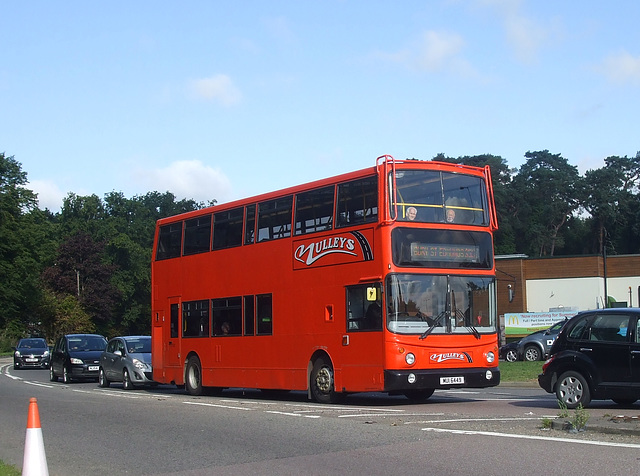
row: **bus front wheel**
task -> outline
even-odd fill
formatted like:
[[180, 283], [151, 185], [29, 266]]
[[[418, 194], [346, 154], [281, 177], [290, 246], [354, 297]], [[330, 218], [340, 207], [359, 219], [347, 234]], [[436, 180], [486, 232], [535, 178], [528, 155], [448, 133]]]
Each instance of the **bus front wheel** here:
[[336, 392], [334, 386], [334, 372], [330, 361], [326, 361], [324, 357], [320, 357], [314, 363], [311, 375], [311, 393], [314, 399], [319, 403], [335, 403], [339, 401], [342, 395]]
[[434, 393], [434, 389], [421, 389], [417, 390], [406, 390], [403, 394], [410, 400], [417, 402], [421, 402], [425, 401], [431, 397]]
[[203, 391], [202, 382], [202, 378], [201, 365], [198, 356], [193, 356], [188, 359], [187, 364], [185, 375], [185, 387], [189, 394], [196, 396], [202, 395]]

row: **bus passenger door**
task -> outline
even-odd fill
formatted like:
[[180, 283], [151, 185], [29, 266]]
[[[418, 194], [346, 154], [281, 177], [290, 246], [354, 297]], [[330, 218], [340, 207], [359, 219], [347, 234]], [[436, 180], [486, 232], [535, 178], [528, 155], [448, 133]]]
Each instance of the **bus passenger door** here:
[[169, 298], [170, 307], [169, 324], [164, 326], [164, 340], [165, 344], [163, 350], [164, 357], [163, 361], [168, 372], [174, 375], [181, 375], [182, 369], [180, 351], [181, 353], [180, 328], [181, 330], [180, 319], [180, 307], [181, 305], [179, 297]]
[[344, 385], [348, 391], [370, 391], [381, 390], [384, 386], [383, 364], [384, 360], [382, 304], [382, 287], [380, 283], [370, 283], [346, 287], [346, 331], [342, 340], [343, 347], [342, 362]]

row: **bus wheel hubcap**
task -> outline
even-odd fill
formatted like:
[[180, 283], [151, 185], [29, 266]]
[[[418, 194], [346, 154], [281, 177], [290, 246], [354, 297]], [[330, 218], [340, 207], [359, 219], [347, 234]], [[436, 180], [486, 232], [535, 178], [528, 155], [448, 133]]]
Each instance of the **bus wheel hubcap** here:
[[331, 389], [331, 379], [332, 381], [330, 369], [325, 367], [319, 370], [316, 381], [317, 388], [321, 391], [325, 393], [329, 393]]

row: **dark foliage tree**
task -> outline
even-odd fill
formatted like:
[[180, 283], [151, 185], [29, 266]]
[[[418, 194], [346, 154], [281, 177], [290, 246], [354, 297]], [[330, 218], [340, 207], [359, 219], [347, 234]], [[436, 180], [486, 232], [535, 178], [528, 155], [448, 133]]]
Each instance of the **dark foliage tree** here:
[[111, 281], [112, 276], [117, 267], [108, 263], [106, 257], [104, 243], [95, 241], [88, 233], [79, 232], [66, 238], [60, 246], [54, 265], [47, 268], [43, 273], [43, 278], [49, 289], [59, 295], [68, 295], [75, 296], [83, 308], [100, 328], [105, 329], [110, 324], [121, 295]]
[[559, 154], [552, 154], [547, 150], [533, 152], [528, 152], [524, 155], [527, 159], [513, 179], [510, 194], [512, 198], [508, 205], [515, 220], [517, 251], [536, 256], [554, 255], [557, 248], [564, 247], [564, 240], [560, 230], [578, 209], [580, 204], [576, 194], [576, 188], [580, 178], [576, 167], [571, 165]]

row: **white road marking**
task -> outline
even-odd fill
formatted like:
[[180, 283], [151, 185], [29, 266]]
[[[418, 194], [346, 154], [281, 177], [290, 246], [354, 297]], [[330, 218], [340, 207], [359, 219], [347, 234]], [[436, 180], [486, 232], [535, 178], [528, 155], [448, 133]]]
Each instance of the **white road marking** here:
[[322, 418], [318, 415], [304, 415], [300, 413], [296, 413], [284, 412], [267, 410], [265, 413], [277, 414], [282, 415], [289, 416], [293, 416], [297, 417], [301, 416], [307, 418], [315, 418], [313, 419]]
[[229, 409], [242, 410], [251, 411], [254, 409], [250, 408], [242, 407], [238, 407], [227, 405], [223, 405], [207, 403], [199, 402], [191, 402], [185, 401], [184, 404], [194, 405], [223, 408]]
[[43, 387], [47, 388], [51, 388], [55, 387], [53, 385], [43, 384], [38, 382], [24, 381], [24, 383], [30, 385]]
[[571, 443], [578, 444], [583, 444], [597, 446], [635, 448], [640, 449], [640, 444], [620, 443], [598, 441], [586, 440], [581, 440], [566, 438], [548, 437], [529, 435], [522, 435], [511, 433], [504, 433], [480, 431], [463, 430], [432, 428], [422, 428], [423, 431], [458, 434], [477, 436], [487, 436], [523, 439]]

